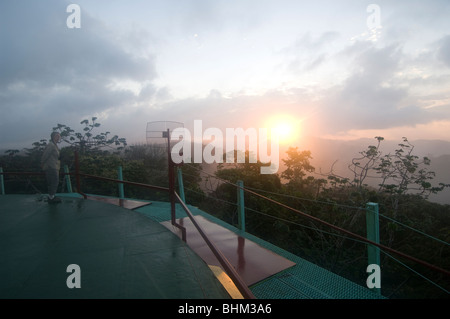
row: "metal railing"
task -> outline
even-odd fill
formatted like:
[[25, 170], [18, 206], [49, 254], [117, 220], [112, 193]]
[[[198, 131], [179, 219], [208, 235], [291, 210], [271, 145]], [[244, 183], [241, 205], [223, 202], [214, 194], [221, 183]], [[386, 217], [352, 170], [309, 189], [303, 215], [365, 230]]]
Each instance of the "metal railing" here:
[[[90, 178], [103, 181], [115, 182], [116, 183], [168, 192], [170, 196], [171, 212], [171, 221], [173, 225], [181, 230], [182, 234], [182, 240], [187, 243], [186, 228], [176, 223], [175, 212], [175, 205], [177, 201], [181, 206], [189, 218], [212, 252], [224, 269], [226, 273], [231, 279], [244, 298], [249, 299], [255, 299], [255, 297], [251, 291], [229, 261], [220, 250], [209, 238], [197, 221], [192, 213], [175, 190], [174, 186], [174, 182], [171, 182], [169, 188], [134, 182], [116, 179], [97, 176], [80, 172], [78, 154], [75, 152], [75, 173], [65, 172], [60, 174], [63, 176], [74, 176], [76, 181], [76, 192], [84, 197], [84, 199], [87, 199], [87, 195], [81, 190], [81, 177]], [[41, 172], [4, 172], [0, 167], [0, 175], [2, 191], [2, 195], [4, 193], [3, 175], [23, 175], [44, 176], [45, 174]], [[174, 172], [169, 173], [169, 178], [174, 176]], [[174, 169], [174, 166], [170, 166], [169, 171]]]
[[93, 175], [81, 173], [79, 172], [78, 156], [76, 152], [75, 157], [75, 162], [76, 172], [75, 172], [77, 192], [81, 194], [86, 198], [85, 194], [81, 192], [81, 185], [79, 177], [81, 176], [100, 180], [113, 182], [159, 190], [169, 192], [171, 207], [171, 224], [180, 229], [182, 233], [182, 240], [187, 243], [186, 232], [186, 228], [176, 222], [175, 213], [175, 203], [178, 202], [181, 206], [197, 230], [204, 240], [227, 274], [229, 276], [244, 298], [249, 299], [255, 299], [255, 297], [242, 278], [223, 254], [209, 238], [200, 225], [196, 220], [194, 216], [182, 199], [179, 194], [175, 191], [174, 174], [175, 165], [169, 165], [169, 188], [139, 183], [120, 180], [116, 179], [101, 177]]

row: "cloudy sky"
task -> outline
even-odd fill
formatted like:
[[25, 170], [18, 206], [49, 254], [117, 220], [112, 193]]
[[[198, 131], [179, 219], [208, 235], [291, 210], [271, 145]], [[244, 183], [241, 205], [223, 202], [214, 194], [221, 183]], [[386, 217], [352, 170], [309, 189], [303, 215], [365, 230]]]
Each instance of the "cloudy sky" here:
[[[60, 123], [81, 131], [81, 120], [95, 116], [102, 125], [100, 131], [108, 131], [126, 138], [129, 143], [145, 142], [147, 122], [156, 121], [179, 121], [191, 128], [195, 120], [202, 120], [203, 127], [258, 128], [274, 125], [269, 120], [275, 118], [295, 126], [296, 143], [306, 136], [346, 139], [381, 136], [401, 141], [402, 135], [412, 139], [450, 139], [450, 0], [429, 0], [363, 1], [359, 0], [319, 1], [285, 0], [180, 0], [151, 1], [147, 0], [77, 0], [69, 2], [61, 0], [1, 0], [0, 5], [0, 148], [30, 146], [32, 142], [48, 137], [52, 127]], [[80, 7], [79, 20], [67, 9], [72, 2]], [[80, 28], [69, 28], [68, 24], [79, 22]]]

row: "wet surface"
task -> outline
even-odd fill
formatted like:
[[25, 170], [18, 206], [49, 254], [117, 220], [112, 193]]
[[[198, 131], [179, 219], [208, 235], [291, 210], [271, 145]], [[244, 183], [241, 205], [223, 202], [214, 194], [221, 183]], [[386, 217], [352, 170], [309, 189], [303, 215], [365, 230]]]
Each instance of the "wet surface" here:
[[151, 202], [138, 201], [134, 200], [122, 199], [118, 198], [100, 197], [92, 196], [88, 195], [86, 199], [92, 200], [99, 201], [111, 204], [122, 207], [127, 209], [131, 209], [131, 210], [145, 206], [151, 204]]
[[[228, 294], [205, 263], [175, 235], [160, 224], [134, 211], [100, 201], [62, 197], [62, 203], [50, 204], [36, 196], [20, 195], [2, 195], [0, 201], [0, 298], [32, 298], [82, 298], [154, 298], [188, 299], [197, 298], [229, 298]], [[78, 273], [67, 271], [69, 265], [76, 265], [81, 269]], [[72, 288], [68, 282], [81, 284], [79, 288]]]
[[[224, 255], [233, 266], [243, 279], [245, 283], [249, 286], [258, 282], [295, 265], [295, 263], [269, 250], [262, 247], [254, 242], [243, 237], [221, 226], [211, 222], [202, 216], [197, 215], [195, 218], [209, 238]], [[207, 264], [211, 265], [220, 266], [221, 265], [188, 217], [177, 219], [178, 223], [186, 228], [187, 236], [187, 243]], [[181, 231], [173, 226], [170, 221], [162, 222], [162, 224], [181, 237]]]

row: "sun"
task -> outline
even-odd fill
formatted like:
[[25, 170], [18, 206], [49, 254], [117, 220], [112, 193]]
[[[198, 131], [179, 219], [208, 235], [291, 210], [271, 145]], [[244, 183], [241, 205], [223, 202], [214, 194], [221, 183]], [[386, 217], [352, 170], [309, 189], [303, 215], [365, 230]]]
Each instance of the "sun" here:
[[280, 139], [283, 140], [288, 139], [293, 131], [293, 129], [290, 123], [284, 122], [285, 123], [280, 123], [273, 127], [271, 132], [277, 134]]
[[294, 142], [298, 139], [299, 135], [299, 131], [300, 125], [299, 121], [294, 118], [294, 117], [286, 115], [277, 115], [279, 116], [274, 116], [270, 118], [267, 122], [267, 127], [271, 129], [271, 135], [277, 137], [279, 143], [286, 144]]

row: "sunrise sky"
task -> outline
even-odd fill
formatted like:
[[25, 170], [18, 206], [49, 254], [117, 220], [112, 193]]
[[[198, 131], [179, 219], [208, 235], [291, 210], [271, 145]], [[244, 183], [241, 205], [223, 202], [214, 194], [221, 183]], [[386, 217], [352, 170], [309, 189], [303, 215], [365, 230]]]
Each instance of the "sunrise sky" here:
[[[1, 0], [0, 5], [0, 149], [15, 147], [29, 147], [32, 142], [49, 137], [51, 130], [58, 122], [79, 130], [81, 120], [95, 116], [102, 125], [100, 131], [108, 131], [126, 138], [129, 143], [145, 142], [147, 121], [178, 121], [191, 128], [195, 120], [202, 120], [203, 127], [232, 128], [276, 127], [289, 135], [289, 143], [301, 145], [302, 139], [311, 136], [341, 139], [382, 136], [400, 141], [402, 136], [412, 139], [450, 139], [450, 4], [448, 0], [417, 1], [413, 0], [379, 1], [222, 0], [148, 1], [76, 0], [69, 2], [58, 0], [31, 1], [17, 0]], [[66, 11], [70, 3], [79, 5], [79, 28], [68, 28], [67, 19], [74, 11]]]

